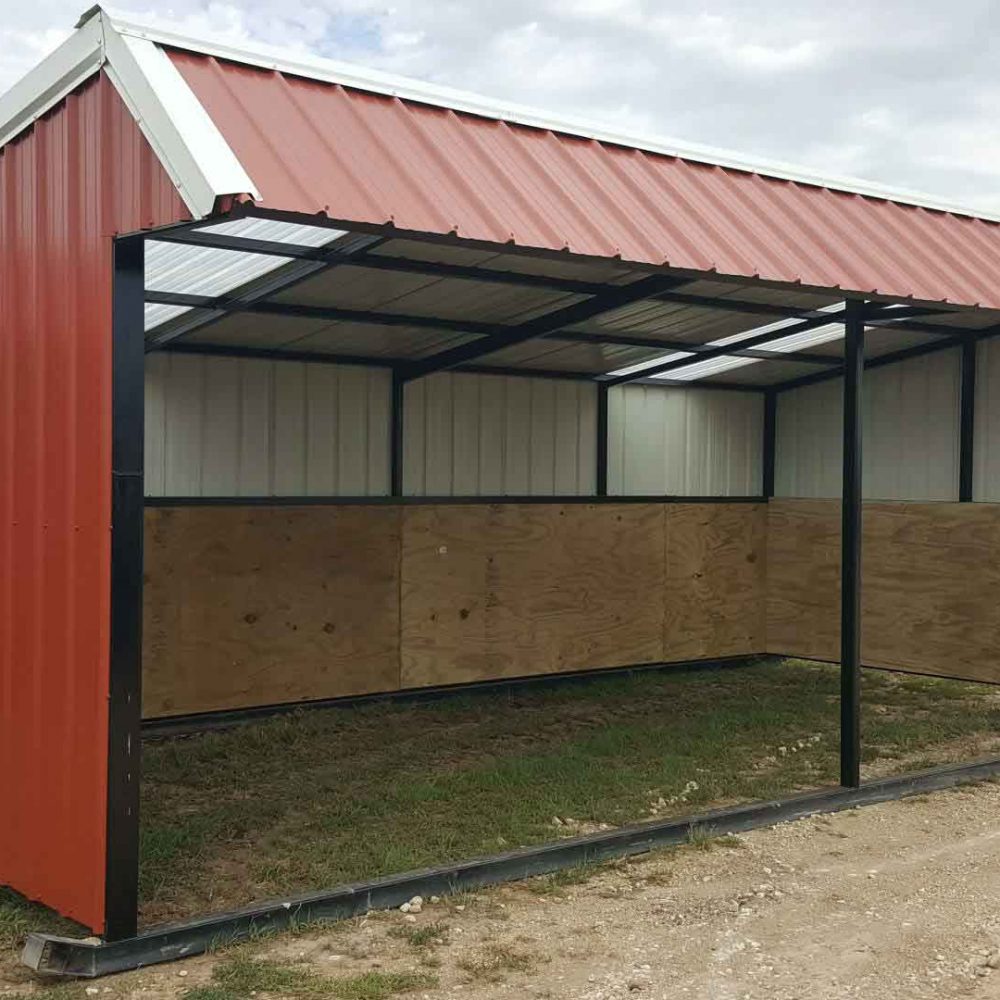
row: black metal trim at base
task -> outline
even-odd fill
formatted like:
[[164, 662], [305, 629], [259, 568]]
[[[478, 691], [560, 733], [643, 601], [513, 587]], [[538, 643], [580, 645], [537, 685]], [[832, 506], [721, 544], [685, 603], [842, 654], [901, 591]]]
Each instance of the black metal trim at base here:
[[488, 696], [499, 692], [510, 694], [525, 690], [549, 689], [646, 673], [665, 672], [689, 672], [731, 669], [754, 664], [766, 655], [761, 653], [729, 657], [592, 668], [556, 674], [542, 674], [357, 695], [161, 717], [144, 720], [142, 724], [142, 737], [152, 739], [165, 739], [230, 728], [284, 715], [321, 710], [344, 709], [367, 704], [418, 704], [457, 695]]
[[1000, 757], [868, 782], [856, 788], [821, 789], [789, 798], [721, 809], [671, 820], [644, 823], [547, 844], [289, 898], [179, 924], [160, 926], [128, 940], [97, 943], [42, 934], [29, 934], [22, 958], [24, 964], [45, 975], [93, 978], [198, 955], [216, 946], [313, 922], [349, 919], [373, 910], [395, 908], [415, 896], [447, 895], [548, 873], [573, 866], [646, 853], [654, 849], [685, 843], [695, 831], [719, 837], [807, 817], [929, 792], [1000, 775]]
[[542, 505], [659, 503], [668, 504], [711, 504], [764, 503], [767, 498], [757, 495], [718, 496], [650, 495], [575, 495], [500, 495], [396, 496], [388, 495], [356, 496], [196, 496], [145, 497], [146, 508], [164, 507], [201, 506], [392, 506], [449, 505], [454, 506], [487, 505], [515, 505], [538, 504]]

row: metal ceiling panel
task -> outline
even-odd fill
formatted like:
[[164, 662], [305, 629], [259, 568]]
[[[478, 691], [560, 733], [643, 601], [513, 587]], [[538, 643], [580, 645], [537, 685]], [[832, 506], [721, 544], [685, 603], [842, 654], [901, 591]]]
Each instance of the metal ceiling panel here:
[[168, 54], [261, 191], [260, 207], [426, 233], [634, 262], [904, 298], [1000, 307], [1000, 224], [883, 199], [534, 128], [174, 49]]

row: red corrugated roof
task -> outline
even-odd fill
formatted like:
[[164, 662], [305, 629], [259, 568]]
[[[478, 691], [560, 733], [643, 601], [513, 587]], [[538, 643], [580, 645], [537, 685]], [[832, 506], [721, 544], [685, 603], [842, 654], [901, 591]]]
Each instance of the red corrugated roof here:
[[1000, 307], [1000, 225], [983, 220], [628, 148], [348, 88], [175, 49], [169, 53], [263, 194], [262, 207], [424, 232], [643, 263], [925, 300]]

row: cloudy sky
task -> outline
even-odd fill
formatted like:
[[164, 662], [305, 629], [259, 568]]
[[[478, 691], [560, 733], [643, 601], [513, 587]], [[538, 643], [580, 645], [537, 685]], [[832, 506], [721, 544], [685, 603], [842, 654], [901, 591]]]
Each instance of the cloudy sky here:
[[[746, 156], [785, 160], [827, 173], [854, 175], [1000, 212], [1000, 71], [994, 43], [1000, 35], [1000, 5], [992, 0], [954, 0], [948, 5], [922, 0], [873, 0], [869, 2], [797, 0], [691, 2], [676, 0], [250, 0], [238, 4], [205, 0], [177, 0], [165, 6], [138, 0], [117, 8], [236, 44], [260, 41], [364, 64], [513, 101], [602, 121], [619, 131], [634, 131], [735, 150]], [[0, 91], [4, 90], [66, 36], [87, 0], [35, 0], [0, 4]]]

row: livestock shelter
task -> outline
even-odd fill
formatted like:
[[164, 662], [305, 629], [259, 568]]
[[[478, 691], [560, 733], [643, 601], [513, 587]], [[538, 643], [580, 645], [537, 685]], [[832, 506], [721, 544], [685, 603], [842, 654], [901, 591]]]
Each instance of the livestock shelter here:
[[[996, 219], [913, 195], [625, 135], [323, 60], [234, 48], [124, 21], [94, 7], [67, 41], [0, 100], [0, 798], [0, 882], [88, 926], [104, 943], [40, 942], [35, 964], [85, 972], [184, 953], [212, 930], [175, 929], [140, 951], [136, 931], [142, 727], [268, 711], [277, 706], [599, 669], [783, 654], [841, 662], [841, 789], [735, 811], [734, 826], [993, 772], [996, 761], [870, 788], [859, 779], [859, 676], [863, 664], [995, 683], [999, 679], [1000, 603], [995, 596], [1000, 535], [1000, 349], [1000, 227]], [[660, 828], [593, 835], [586, 849], [612, 851]], [[400, 896], [385, 885], [353, 893], [354, 909]]]

